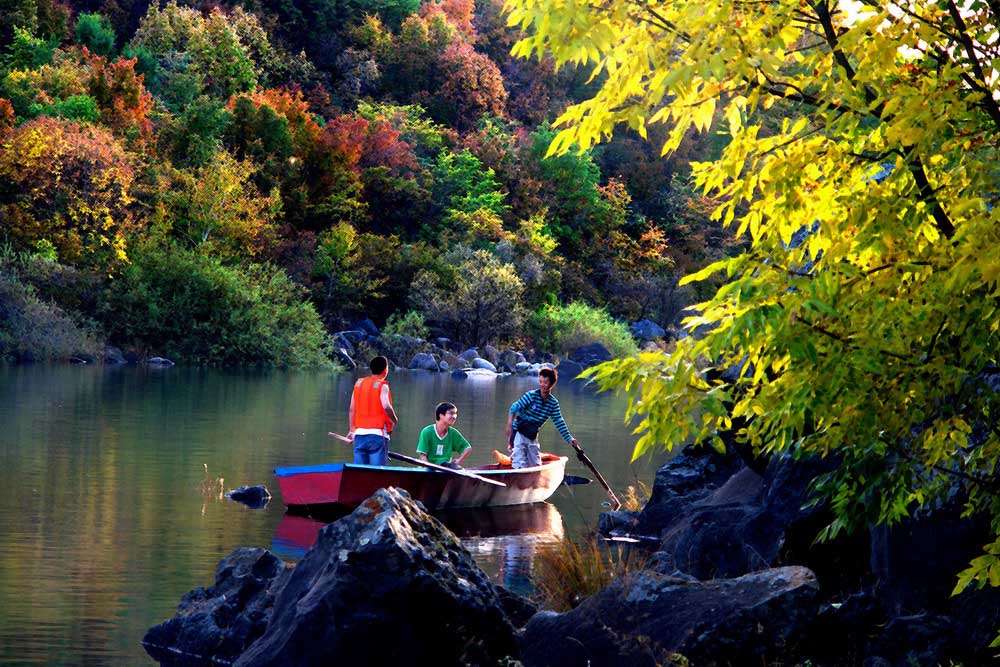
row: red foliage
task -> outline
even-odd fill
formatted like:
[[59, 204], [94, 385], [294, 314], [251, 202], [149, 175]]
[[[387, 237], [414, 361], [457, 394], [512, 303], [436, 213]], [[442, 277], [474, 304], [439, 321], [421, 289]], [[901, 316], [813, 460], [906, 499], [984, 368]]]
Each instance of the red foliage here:
[[377, 121], [369, 124], [364, 140], [363, 151], [361, 159], [361, 166], [365, 168], [383, 166], [389, 168], [392, 175], [410, 177], [420, 168], [410, 144], [400, 138], [400, 132], [392, 128], [387, 121]]
[[154, 105], [153, 97], [145, 88], [143, 83], [144, 75], [135, 73], [136, 59], [119, 59], [110, 65], [105, 57], [91, 54], [84, 47], [82, 55], [92, 69], [89, 84], [90, 91], [101, 110], [102, 120], [117, 134], [126, 138], [129, 142], [138, 147], [146, 146], [152, 135], [152, 124], [149, 118], [149, 114]]
[[488, 57], [475, 51], [471, 45], [465, 42], [453, 42], [442, 53], [439, 61], [443, 81], [437, 97], [455, 125], [461, 129], [468, 129], [474, 126], [480, 117], [487, 113], [499, 116], [504, 116], [507, 96], [501, 73]]
[[5, 136], [10, 129], [14, 126], [15, 120], [15, 111], [10, 101], [0, 97], [0, 137]]
[[[278, 115], [286, 118], [294, 146], [294, 153], [301, 157], [309, 155], [320, 141], [323, 134], [323, 129], [316, 121], [309, 104], [300, 90], [291, 91], [278, 89], [267, 89], [244, 95], [251, 100], [258, 109], [262, 106], [268, 106]], [[233, 109], [235, 97], [230, 101], [229, 108]]]
[[458, 29], [463, 34], [465, 38], [471, 42], [476, 41], [476, 32], [473, 24], [473, 20], [475, 9], [475, 4], [473, 0], [442, 0], [438, 4], [450, 23]]
[[329, 120], [322, 137], [322, 144], [325, 153], [333, 157], [335, 162], [352, 171], [359, 172], [365, 141], [368, 131], [369, 121], [358, 116], [350, 115], [342, 115]]

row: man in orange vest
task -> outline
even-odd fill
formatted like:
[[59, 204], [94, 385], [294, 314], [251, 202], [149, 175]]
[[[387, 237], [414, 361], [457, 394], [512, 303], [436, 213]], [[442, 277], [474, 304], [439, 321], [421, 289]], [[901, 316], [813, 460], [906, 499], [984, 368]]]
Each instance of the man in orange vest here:
[[385, 379], [388, 372], [388, 360], [383, 356], [375, 356], [370, 363], [371, 375], [360, 379], [355, 383], [349, 410], [349, 419], [350, 429], [347, 437], [354, 442], [354, 464], [388, 465], [388, 443], [389, 435], [397, 423], [398, 419], [393, 408], [390, 388]]

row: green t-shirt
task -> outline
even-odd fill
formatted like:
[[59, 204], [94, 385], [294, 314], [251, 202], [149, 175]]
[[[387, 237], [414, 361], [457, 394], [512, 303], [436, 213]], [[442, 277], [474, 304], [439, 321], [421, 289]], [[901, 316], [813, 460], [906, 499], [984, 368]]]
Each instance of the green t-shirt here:
[[429, 463], [440, 464], [451, 460], [453, 453], [461, 453], [470, 447], [469, 443], [459, 431], [452, 426], [443, 438], [438, 437], [434, 423], [423, 429], [420, 434], [417, 447], [417, 452], [426, 454]]

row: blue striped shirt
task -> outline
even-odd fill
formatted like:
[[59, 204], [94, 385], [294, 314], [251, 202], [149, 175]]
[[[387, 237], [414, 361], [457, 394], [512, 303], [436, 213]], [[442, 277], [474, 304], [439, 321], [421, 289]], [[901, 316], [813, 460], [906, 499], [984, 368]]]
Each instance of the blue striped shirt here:
[[516, 415], [512, 426], [516, 430], [521, 421], [533, 422], [542, 425], [547, 419], [551, 418], [560, 435], [568, 442], [572, 442], [572, 436], [561, 414], [558, 400], [551, 394], [543, 401], [540, 390], [535, 389], [527, 392], [511, 406], [509, 412]]

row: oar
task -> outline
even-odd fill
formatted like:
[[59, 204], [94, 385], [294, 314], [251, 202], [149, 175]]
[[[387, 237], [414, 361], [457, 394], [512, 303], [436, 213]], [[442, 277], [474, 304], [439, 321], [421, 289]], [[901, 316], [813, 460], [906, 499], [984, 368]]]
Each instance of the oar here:
[[575, 485], [583, 485], [591, 483], [593, 481], [589, 478], [581, 476], [571, 475], [564, 475], [562, 484], [570, 486]]
[[614, 506], [614, 511], [619, 510], [622, 504], [617, 497], [611, 488], [583, 450], [579, 445], [573, 445], [577, 455], [578, 459], [592, 471], [599, 482], [605, 489]]
[[[390, 451], [387, 451], [388, 457], [437, 471], [471, 478], [489, 484], [502, 487], [508, 486], [503, 482], [495, 480], [464, 470], [458, 470], [442, 466], [418, 459], [410, 457]], [[352, 442], [350, 439], [343, 435], [328, 431], [328, 435], [345, 442]]]
[[388, 456], [393, 459], [432, 469], [438, 471], [468, 477], [486, 483], [502, 487], [507, 487], [505, 483], [482, 476], [463, 469], [454, 469], [442, 466], [394, 452], [388, 450]]

